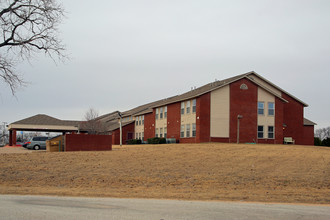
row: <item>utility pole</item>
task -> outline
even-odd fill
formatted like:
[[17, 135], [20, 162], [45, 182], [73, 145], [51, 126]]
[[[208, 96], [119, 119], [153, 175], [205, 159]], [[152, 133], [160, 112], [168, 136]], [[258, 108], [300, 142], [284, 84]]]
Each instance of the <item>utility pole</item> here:
[[122, 148], [122, 116], [121, 112], [118, 112], [118, 114], [120, 118], [120, 145]]

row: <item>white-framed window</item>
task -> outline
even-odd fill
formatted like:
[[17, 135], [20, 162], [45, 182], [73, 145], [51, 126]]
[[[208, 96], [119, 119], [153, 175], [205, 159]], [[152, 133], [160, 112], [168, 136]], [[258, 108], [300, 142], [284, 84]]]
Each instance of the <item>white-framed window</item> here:
[[189, 114], [190, 114], [190, 100], [186, 102], [186, 113]]
[[181, 102], [181, 114], [182, 116], [185, 112], [185, 103], [183, 102]]
[[182, 139], [184, 137], [185, 131], [185, 125], [181, 125], [180, 136]]
[[167, 138], [167, 127], [164, 127], [164, 138]]
[[158, 117], [159, 111], [157, 107], [156, 109], [156, 113], [155, 118], [157, 121]]
[[160, 117], [158, 118], [162, 119], [163, 117], [163, 108], [160, 108]]
[[164, 118], [167, 118], [167, 106], [165, 106], [164, 109]]
[[159, 137], [159, 129], [157, 127], [155, 130], [155, 137]]
[[190, 124], [187, 124], [186, 127], [186, 137], [190, 137]]
[[196, 99], [193, 99], [192, 102], [192, 113], [196, 113]]
[[192, 137], [196, 137], [196, 125], [194, 122], [192, 125]]
[[268, 138], [270, 139], [274, 139], [274, 126], [268, 126]]
[[268, 102], [268, 115], [270, 116], [274, 116], [275, 112], [275, 106], [274, 102]]
[[161, 137], [162, 139], [163, 135], [163, 128], [160, 128], [160, 133], [159, 137]]
[[141, 125], [142, 121], [142, 117], [140, 115], [139, 117], [139, 125]]
[[136, 126], [138, 126], [138, 117], [135, 118], [136, 122]]
[[142, 117], [142, 125], [144, 125], [144, 114]]
[[258, 138], [262, 138], [260, 139], [264, 138], [264, 126], [258, 126]]
[[258, 102], [258, 115], [264, 115], [264, 102]]

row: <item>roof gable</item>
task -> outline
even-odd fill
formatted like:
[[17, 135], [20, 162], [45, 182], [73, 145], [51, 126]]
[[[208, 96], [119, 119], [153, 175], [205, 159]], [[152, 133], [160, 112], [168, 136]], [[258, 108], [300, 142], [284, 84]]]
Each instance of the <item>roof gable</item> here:
[[[266, 83], [277, 90], [282, 92], [286, 94], [300, 103], [304, 105], [304, 107], [308, 107], [308, 104], [307, 104], [301, 100], [297, 98], [281, 88], [269, 81], [260, 75], [253, 71], [246, 73], [246, 77], [250, 79], [251, 81], [256, 82], [258, 81], [252, 77], [255, 76], [262, 80], [262, 81]], [[274, 94], [276, 94], [276, 92], [274, 91], [271, 92]], [[267, 88], [269, 89], [267, 90], [273, 90], [271, 89]], [[263, 87], [265, 87], [264, 85]], [[259, 84], [260, 86], [260, 83]]]

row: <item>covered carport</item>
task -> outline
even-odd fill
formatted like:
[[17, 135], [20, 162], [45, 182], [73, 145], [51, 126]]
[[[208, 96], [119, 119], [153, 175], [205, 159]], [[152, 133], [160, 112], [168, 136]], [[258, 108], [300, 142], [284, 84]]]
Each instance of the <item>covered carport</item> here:
[[8, 125], [9, 135], [9, 146], [15, 146], [16, 144], [16, 132], [19, 131], [28, 131], [49, 132], [60, 132], [64, 134], [67, 133], [78, 133], [82, 132], [80, 129], [81, 121], [62, 120], [43, 114], [39, 114], [34, 116], [23, 119], [12, 123]]

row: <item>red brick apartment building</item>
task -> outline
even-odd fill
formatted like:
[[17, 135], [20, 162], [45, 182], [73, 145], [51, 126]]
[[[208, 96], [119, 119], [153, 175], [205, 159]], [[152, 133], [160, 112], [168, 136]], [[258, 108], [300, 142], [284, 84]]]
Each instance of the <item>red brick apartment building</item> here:
[[[249, 72], [225, 80], [213, 82], [180, 95], [149, 103], [121, 113], [122, 117], [122, 130], [123, 144], [129, 139], [137, 138], [143, 140], [154, 137], [162, 137], [175, 139], [178, 143], [221, 142], [228, 143], [253, 143], [284, 144], [284, 138], [293, 139], [295, 144], [308, 145], [314, 145], [314, 123], [304, 118], [304, 108], [308, 105], [254, 72]], [[113, 144], [119, 144], [119, 120], [118, 111], [98, 117], [98, 120], [107, 127], [107, 132], [112, 133]]]

